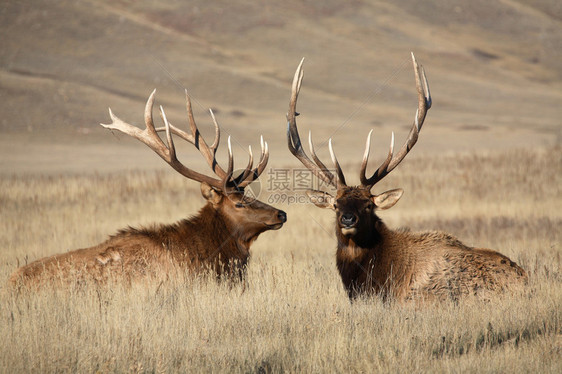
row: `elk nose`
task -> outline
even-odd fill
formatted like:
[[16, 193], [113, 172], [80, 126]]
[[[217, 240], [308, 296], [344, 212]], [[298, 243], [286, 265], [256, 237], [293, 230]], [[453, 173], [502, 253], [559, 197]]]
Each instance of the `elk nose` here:
[[341, 216], [340, 220], [343, 225], [348, 226], [352, 226], [357, 222], [357, 218], [355, 214], [351, 213], [345, 213]]
[[279, 211], [277, 216], [279, 220], [283, 223], [287, 221], [287, 214], [283, 211]]

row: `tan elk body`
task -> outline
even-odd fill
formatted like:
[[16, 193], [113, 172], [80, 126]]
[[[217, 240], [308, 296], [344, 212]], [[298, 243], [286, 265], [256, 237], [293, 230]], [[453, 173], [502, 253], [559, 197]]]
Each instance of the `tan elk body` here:
[[324, 191], [311, 190], [307, 192], [313, 203], [319, 207], [333, 209], [336, 214], [336, 235], [337, 239], [336, 264], [344, 286], [351, 299], [361, 295], [377, 294], [384, 299], [406, 300], [411, 299], [455, 299], [468, 294], [485, 295], [525, 282], [527, 278], [525, 271], [507, 257], [493, 250], [468, 247], [451, 235], [440, 232], [413, 233], [406, 229], [394, 230], [387, 227], [377, 215], [375, 211], [390, 208], [399, 200], [403, 193], [403, 189], [395, 189], [376, 195], [371, 194], [371, 188], [398, 165], [415, 144], [431, 103], [428, 83], [423, 68], [419, 66], [412, 53], [418, 96], [418, 107], [413, 125], [407, 140], [398, 153], [394, 155], [394, 133], [389, 152], [384, 162], [369, 178], [365, 175], [370, 148], [371, 132], [367, 138], [366, 149], [361, 166], [359, 186], [347, 186], [344, 175], [334, 153], [330, 139], [329, 148], [336, 174], [329, 170], [316, 155], [309, 133], [309, 144], [312, 161], [304, 152], [296, 123], [296, 104], [303, 77], [302, 60], [295, 74], [288, 114], [288, 145], [291, 152], [322, 181], [337, 189], [336, 197]]
[[[113, 124], [101, 126], [120, 131], [136, 138], [147, 145], [184, 177], [201, 182], [201, 192], [207, 202], [197, 215], [170, 225], [157, 224], [146, 228], [128, 228], [120, 231], [101, 244], [41, 259], [17, 269], [10, 278], [11, 282], [20, 286], [60, 280], [64, 282], [103, 281], [114, 279], [131, 281], [144, 277], [166, 278], [173, 275], [207, 271], [214, 272], [218, 276], [236, 279], [243, 278], [250, 253], [250, 246], [263, 231], [280, 229], [287, 218], [285, 213], [262, 202], [250, 199], [244, 195], [244, 189], [262, 173], [267, 163], [269, 155], [267, 144], [262, 141], [262, 151], [258, 165], [253, 169], [253, 159], [250, 147], [250, 159], [246, 168], [237, 178], [233, 177], [233, 157], [229, 138], [229, 164], [226, 170], [218, 166], [215, 155], [220, 139], [220, 130], [211, 111], [215, 129], [215, 141], [210, 147], [200, 135], [193, 117], [190, 100], [187, 95], [187, 108], [191, 134], [172, 126], [167, 120], [161, 106], [159, 111], [166, 127], [154, 128], [152, 113], [155, 91], [147, 101], [145, 112], [146, 129], [142, 130], [122, 121], [110, 112]], [[181, 164], [176, 157], [172, 133], [192, 144], [200, 151], [219, 179], [198, 173]], [[166, 131], [167, 144], [162, 141], [157, 133]]]

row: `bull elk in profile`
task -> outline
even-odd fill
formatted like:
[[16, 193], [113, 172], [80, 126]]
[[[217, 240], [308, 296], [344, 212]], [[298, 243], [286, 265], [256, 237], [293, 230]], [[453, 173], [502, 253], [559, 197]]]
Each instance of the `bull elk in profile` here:
[[392, 208], [403, 194], [403, 189], [395, 189], [378, 194], [371, 194], [372, 187], [393, 170], [400, 163], [415, 144], [428, 110], [431, 106], [431, 98], [424, 70], [416, 61], [412, 53], [418, 97], [418, 107], [413, 124], [406, 142], [395, 155], [393, 133], [388, 155], [385, 160], [369, 178], [365, 175], [370, 148], [371, 131], [367, 137], [366, 148], [361, 165], [359, 186], [348, 186], [341, 168], [334, 153], [330, 139], [329, 148], [335, 172], [330, 171], [317, 157], [309, 133], [309, 144], [312, 161], [304, 152], [296, 124], [296, 104], [303, 77], [302, 60], [296, 71], [293, 82], [288, 114], [288, 147], [292, 154], [318, 178], [337, 190], [336, 197], [324, 191], [311, 190], [307, 192], [312, 202], [319, 207], [333, 209], [336, 214], [336, 232], [337, 242], [336, 263], [344, 286], [351, 300], [360, 295], [376, 294], [385, 299], [393, 299], [401, 301], [418, 298], [423, 299], [455, 299], [466, 294], [482, 294], [503, 289], [513, 284], [524, 282], [527, 277], [525, 271], [507, 257], [493, 250], [468, 247], [451, 235], [440, 232], [413, 233], [406, 229], [392, 230], [385, 225], [375, 211]]
[[[169, 124], [161, 105], [160, 114], [165, 127], [155, 128], [152, 115], [155, 91], [153, 91], [146, 104], [144, 115], [146, 128], [142, 130], [121, 120], [109, 110], [113, 123], [102, 126], [108, 129], [120, 131], [135, 138], [144, 143], [184, 177], [200, 182], [201, 192], [207, 203], [196, 216], [168, 225], [154, 225], [148, 228], [125, 228], [99, 245], [41, 259], [20, 268], [10, 278], [13, 283], [29, 284], [34, 281], [60, 279], [75, 281], [90, 279], [101, 281], [113, 276], [123, 276], [130, 280], [151, 275], [165, 278], [174, 271], [197, 272], [203, 270], [214, 271], [219, 276], [236, 279], [243, 277], [250, 252], [250, 246], [263, 231], [280, 229], [286, 220], [286, 213], [254, 199], [246, 197], [243, 190], [260, 176], [266, 167], [269, 156], [268, 145], [261, 139], [261, 158], [254, 169], [251, 147], [248, 165], [240, 175], [233, 177], [233, 156], [229, 137], [228, 142], [228, 166], [226, 170], [218, 164], [215, 156], [220, 140], [220, 129], [211, 110], [215, 131], [214, 143], [209, 147], [201, 135], [194, 120], [189, 97], [186, 93], [188, 119], [191, 134]], [[194, 145], [200, 152], [218, 178], [202, 174], [187, 167], [177, 159], [172, 134]], [[158, 132], [165, 132], [166, 143], [159, 137]]]

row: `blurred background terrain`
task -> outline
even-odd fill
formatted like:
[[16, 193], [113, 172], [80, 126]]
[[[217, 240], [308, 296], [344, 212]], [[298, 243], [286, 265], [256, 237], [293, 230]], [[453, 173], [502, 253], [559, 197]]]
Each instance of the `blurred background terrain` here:
[[[305, 57], [305, 78], [299, 101], [301, 135], [312, 129], [321, 158], [327, 158], [326, 140], [332, 135], [340, 161], [358, 166], [367, 132], [374, 127], [373, 163], [384, 157], [391, 132], [395, 130], [398, 144], [405, 139], [416, 109], [417, 101], [409, 51], [413, 51], [426, 69], [434, 102], [414, 154], [557, 146], [562, 140], [562, 3], [553, 0], [471, 1], [320, 1], [145, 1], [109, 0], [85, 1], [5, 1], [0, 3], [0, 173], [56, 173], [168, 167], [145, 147], [121, 134], [112, 135], [97, 124], [109, 122], [108, 107], [126, 121], [143, 127], [143, 107], [152, 89], [157, 88], [156, 104], [163, 105], [171, 122], [181, 127], [186, 123], [184, 88], [193, 97], [196, 120], [203, 133], [211, 137], [212, 131], [208, 108], [213, 108], [224, 133], [233, 135], [239, 165], [245, 164], [247, 144], [259, 148], [259, 134], [263, 134], [271, 149], [271, 166], [299, 164], [286, 150], [285, 119], [293, 73], [301, 58]], [[191, 146], [185, 146], [182, 157], [186, 164], [205, 168], [202, 158]]]

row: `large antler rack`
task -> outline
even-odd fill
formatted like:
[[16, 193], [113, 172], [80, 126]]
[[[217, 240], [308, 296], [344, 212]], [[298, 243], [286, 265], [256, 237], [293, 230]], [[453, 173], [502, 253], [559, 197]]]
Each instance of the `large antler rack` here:
[[[412, 128], [405, 143], [394, 157], [394, 133], [392, 133], [390, 149], [387, 157], [369, 179], [365, 175], [369, 154], [372, 129], [367, 138], [366, 147], [360, 171], [360, 180], [363, 187], [370, 189], [397, 166], [416, 143], [428, 110], [432, 103], [429, 88], [424, 69], [417, 62], [412, 52], [412, 57], [418, 94], [418, 107]], [[309, 132], [309, 144], [312, 161], [303, 150], [296, 122], [296, 104], [303, 77], [303, 59], [298, 66], [293, 79], [292, 92], [287, 115], [288, 125], [287, 133], [289, 150], [305, 166], [319, 178], [335, 187], [341, 187], [346, 185], [345, 178], [341, 168], [333, 150], [331, 137], [328, 144], [331, 157], [338, 177], [334, 176], [316, 155]]]
[[387, 157], [371, 177], [367, 178], [365, 174], [370, 150], [370, 144], [372, 129], [368, 134], [366, 143], [366, 147], [361, 166], [360, 173], [360, 180], [362, 185], [367, 188], [371, 188], [388, 174], [401, 162], [416, 143], [428, 110], [431, 108], [432, 102], [428, 82], [423, 67], [418, 64], [413, 53], [411, 54], [415, 74], [415, 78], [418, 95], [418, 107], [411, 130], [406, 141], [396, 155], [394, 155], [394, 133], [392, 133], [390, 147]]
[[[155, 128], [153, 118], [153, 108], [156, 89], [149, 96], [145, 107], [144, 116], [146, 128], [144, 130], [125, 122], [119, 118], [109, 109], [110, 116], [112, 120], [111, 124], [100, 124], [105, 128], [122, 132], [137, 139], [145, 144], [184, 177], [200, 182], [204, 182], [222, 191], [235, 189], [239, 191], [259, 177], [266, 167], [269, 157], [268, 145], [261, 136], [261, 155], [257, 166], [253, 170], [253, 153], [249, 146], [249, 161], [244, 171], [238, 177], [233, 178], [234, 164], [230, 136], [228, 140], [228, 167], [225, 171], [218, 163], [216, 159], [216, 152], [220, 142], [220, 128], [211, 109], [210, 113], [215, 127], [215, 139], [210, 147], [201, 135], [195, 123], [189, 96], [186, 90], [186, 104], [191, 134], [174, 126], [168, 121], [162, 106], [159, 107], [160, 115], [165, 127]], [[202, 174], [185, 166], [177, 158], [172, 133], [195, 146], [200, 152], [219, 179]], [[166, 143], [159, 137], [158, 132], [166, 132]]]
[[337, 177], [333, 174], [317, 156], [313, 145], [311, 133], [309, 131], [309, 145], [310, 153], [314, 161], [307, 156], [302, 146], [296, 122], [296, 118], [299, 114], [296, 110], [296, 105], [304, 74], [303, 69], [304, 57], [298, 66], [293, 79], [292, 90], [287, 117], [288, 125], [287, 129], [288, 147], [292, 154], [317, 177], [329, 184], [337, 188], [338, 185], [345, 185], [345, 178], [333, 151], [331, 141], [329, 143], [330, 152], [336, 168]]

